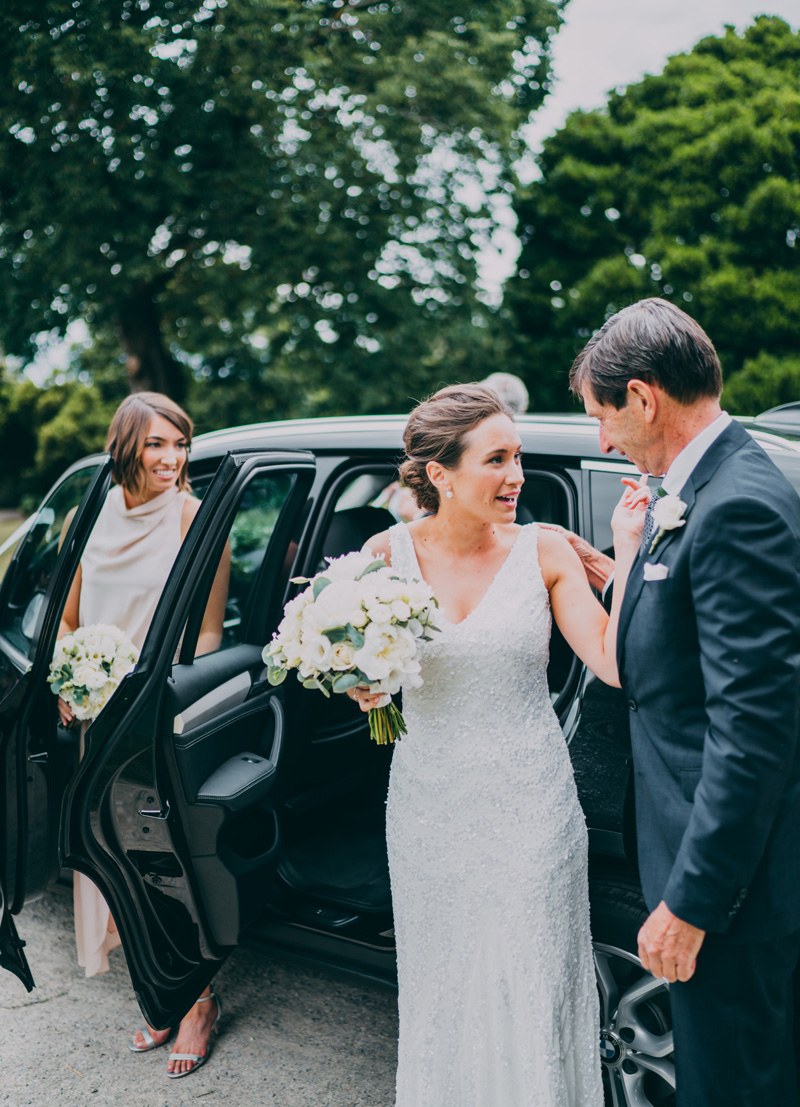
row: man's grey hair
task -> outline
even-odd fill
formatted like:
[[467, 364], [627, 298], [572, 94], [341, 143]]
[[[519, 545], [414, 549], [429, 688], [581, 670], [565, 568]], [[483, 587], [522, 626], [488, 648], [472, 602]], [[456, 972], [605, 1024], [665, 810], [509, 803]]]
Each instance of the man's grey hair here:
[[570, 373], [570, 388], [577, 397], [582, 397], [587, 387], [596, 401], [602, 405], [610, 404], [617, 409], [625, 407], [629, 380], [638, 379], [658, 386], [678, 402], [688, 404], [705, 397], [718, 398], [722, 389], [722, 374], [718, 356], [710, 339], [698, 323], [674, 304], [658, 297], [637, 301], [613, 315], [592, 337], [574, 361]]

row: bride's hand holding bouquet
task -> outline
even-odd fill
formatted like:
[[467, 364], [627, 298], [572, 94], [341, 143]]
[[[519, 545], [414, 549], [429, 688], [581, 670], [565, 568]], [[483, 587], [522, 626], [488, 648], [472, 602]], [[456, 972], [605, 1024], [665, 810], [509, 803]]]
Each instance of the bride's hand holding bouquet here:
[[404, 687], [420, 687], [419, 647], [437, 627], [437, 603], [428, 585], [418, 580], [406, 580], [369, 552], [357, 552], [333, 560], [313, 578], [294, 578], [292, 582], [308, 584], [305, 590], [286, 604], [282, 621], [263, 653], [269, 683], [279, 685], [293, 668], [305, 688], [316, 688], [325, 695], [345, 693], [358, 700], [369, 714], [370, 734], [378, 744], [390, 743], [406, 731], [404, 719], [390, 698]]

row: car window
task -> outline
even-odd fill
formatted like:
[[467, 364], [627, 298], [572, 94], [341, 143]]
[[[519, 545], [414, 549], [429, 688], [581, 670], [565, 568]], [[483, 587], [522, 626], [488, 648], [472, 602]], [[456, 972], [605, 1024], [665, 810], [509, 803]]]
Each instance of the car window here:
[[569, 503], [568, 495], [564, 484], [553, 475], [526, 471], [524, 484], [521, 491], [516, 521], [523, 525], [530, 522], [547, 523], [554, 523], [564, 526], [570, 526]]
[[[258, 578], [276, 523], [289, 496], [293, 481], [291, 473], [274, 474], [260, 473], [244, 489], [228, 534], [222, 557], [228, 564], [222, 636], [218, 649], [227, 649], [246, 641], [246, 628], [251, 606], [258, 603]], [[213, 591], [208, 600], [207, 613], [214, 602]], [[201, 648], [200, 652], [210, 652]]]
[[[336, 491], [333, 509], [323, 533], [321, 557], [317, 565], [318, 570], [324, 567], [324, 557], [335, 557], [360, 548], [369, 537], [386, 529], [398, 521], [408, 521], [422, 514], [408, 491], [399, 484], [395, 470], [383, 467], [375, 470], [363, 470], [343, 482]], [[545, 472], [526, 471], [518, 512], [517, 521], [522, 524], [534, 521], [570, 526], [569, 496], [566, 486], [557, 476]]]
[[[591, 487], [591, 512], [592, 530], [591, 541], [595, 547], [613, 556], [613, 537], [610, 524], [612, 515], [622, 493], [621, 477], [627, 474], [627, 470], [620, 467], [615, 471], [592, 471], [590, 475]], [[631, 465], [629, 474], [638, 480], [639, 475]]]
[[[97, 472], [97, 466], [87, 466], [70, 474], [53, 490], [30, 520], [24, 535], [11, 552], [17, 554], [0, 615], [0, 631], [12, 645], [28, 658], [32, 657], [35, 631], [49, 585], [55, 570], [63, 531], [67, 518], [78, 505]], [[0, 569], [5, 576], [9, 566], [0, 562]]]
[[10, 534], [0, 546], [0, 584], [5, 576], [9, 566], [24, 537], [31, 525], [33, 517], [27, 519]]

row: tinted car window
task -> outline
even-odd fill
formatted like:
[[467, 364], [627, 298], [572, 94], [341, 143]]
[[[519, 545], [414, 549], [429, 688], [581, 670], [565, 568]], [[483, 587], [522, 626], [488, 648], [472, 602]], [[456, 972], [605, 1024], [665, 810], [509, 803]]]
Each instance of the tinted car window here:
[[0, 547], [0, 583], [5, 576], [12, 559], [20, 545], [31, 524], [31, 520], [27, 520], [11, 534]]
[[229, 532], [226, 552], [230, 557], [230, 573], [224, 620], [223, 638], [220, 649], [226, 649], [243, 642], [242, 628], [249, 604], [257, 602], [257, 578], [278, 519], [289, 495], [293, 479], [291, 474], [270, 475], [263, 474], [255, 477], [245, 489]]
[[39, 508], [18, 548], [18, 555], [9, 582], [9, 588], [0, 616], [0, 630], [14, 647], [30, 658], [33, 652], [32, 641], [45, 596], [55, 569], [63, 531], [68, 516], [78, 505], [97, 471], [92, 465], [72, 473], [60, 483]]
[[590, 475], [591, 489], [591, 509], [592, 531], [591, 540], [598, 549], [613, 555], [613, 538], [610, 524], [612, 515], [622, 493], [621, 476], [630, 475], [637, 479], [639, 475], [631, 465], [628, 469], [621, 465], [612, 471], [592, 471]]

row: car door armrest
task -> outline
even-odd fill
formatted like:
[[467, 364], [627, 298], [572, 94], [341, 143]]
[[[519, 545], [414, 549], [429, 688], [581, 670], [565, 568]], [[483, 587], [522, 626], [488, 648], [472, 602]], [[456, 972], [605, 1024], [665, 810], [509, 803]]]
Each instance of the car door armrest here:
[[201, 803], [211, 803], [222, 806], [231, 811], [236, 811], [250, 805], [263, 795], [268, 794], [278, 767], [273, 761], [260, 755], [246, 751], [237, 754], [223, 763], [207, 778], [198, 791], [196, 800]]

